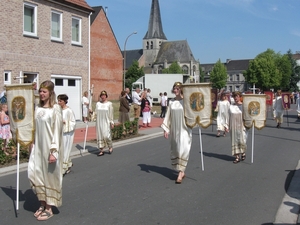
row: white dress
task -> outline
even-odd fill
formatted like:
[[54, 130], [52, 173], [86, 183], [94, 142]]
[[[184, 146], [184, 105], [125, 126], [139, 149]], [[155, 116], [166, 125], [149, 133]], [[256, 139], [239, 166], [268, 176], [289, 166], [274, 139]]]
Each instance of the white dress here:
[[[32, 189], [33, 189], [37, 196], [39, 201], [45, 201], [48, 205], [52, 205], [58, 207], [62, 205], [62, 188], [63, 152], [64, 154], [62, 136], [63, 138], [62, 115], [61, 107], [56, 104], [51, 108], [36, 107], [35, 114], [35, 143], [30, 155], [28, 166], [28, 177], [30, 181]], [[53, 154], [57, 160], [53, 163], [48, 163], [50, 152], [54, 152]]]
[[192, 140], [192, 130], [186, 126], [184, 115], [183, 100], [177, 100], [173, 99], [170, 100], [168, 109], [162, 125], [161, 126], [169, 135], [170, 142], [171, 146], [171, 162], [174, 169], [184, 172], [186, 168], [188, 162], [189, 156]]
[[224, 100], [222, 101], [218, 101], [218, 107], [217, 124], [217, 130], [221, 131], [225, 131], [225, 129], [228, 129], [229, 125], [229, 110], [230, 104], [228, 100]]
[[283, 116], [284, 110], [282, 102], [282, 98], [281, 96], [277, 96], [275, 99], [274, 105], [275, 115], [275, 119], [277, 123], [282, 123], [283, 121]]
[[63, 121], [65, 122], [63, 125], [63, 132], [64, 152], [63, 169], [63, 173], [65, 173], [68, 169], [68, 168], [72, 167], [72, 162], [69, 158], [73, 143], [74, 138], [74, 134], [75, 130], [76, 122], [75, 116], [73, 111], [69, 107], [62, 110], [63, 114]]
[[232, 151], [232, 155], [241, 154], [246, 152], [247, 147], [246, 143], [247, 139], [247, 131], [245, 127], [244, 128], [242, 113], [242, 106], [240, 105], [230, 105], [230, 125], [231, 137]]
[[113, 119], [113, 107], [111, 102], [108, 101], [104, 103], [98, 102], [97, 102], [95, 111], [96, 111], [97, 116], [96, 125], [97, 139], [98, 147], [101, 149], [107, 146], [108, 148], [112, 148], [111, 123], [112, 124], [114, 124]]

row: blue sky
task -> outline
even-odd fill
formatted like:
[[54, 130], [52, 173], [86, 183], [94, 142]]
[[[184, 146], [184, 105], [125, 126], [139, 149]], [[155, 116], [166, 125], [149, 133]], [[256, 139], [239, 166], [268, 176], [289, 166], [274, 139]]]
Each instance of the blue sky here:
[[[265, 51], [269, 48], [284, 55], [290, 48], [293, 53], [300, 50], [300, 0], [160, 0], [159, 2], [164, 33], [169, 41], [183, 40], [187, 40], [196, 60], [199, 59], [200, 63], [214, 63], [219, 59], [224, 62], [228, 59], [236, 60], [239, 59], [251, 59], [260, 53]], [[107, 15], [120, 47], [123, 51], [126, 37], [133, 32], [137, 30], [137, 34], [131, 36], [128, 40], [126, 46], [126, 50], [141, 49], [143, 38], [147, 32], [152, 0], [85, 0], [91, 6], [100, 6], [107, 7]]]

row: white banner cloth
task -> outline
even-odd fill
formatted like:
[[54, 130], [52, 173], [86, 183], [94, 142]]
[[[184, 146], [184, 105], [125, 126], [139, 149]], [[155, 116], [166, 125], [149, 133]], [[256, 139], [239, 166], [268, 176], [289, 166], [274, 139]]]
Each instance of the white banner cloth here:
[[16, 142], [23, 146], [27, 146], [33, 142], [34, 138], [34, 96], [33, 87], [31, 83], [29, 84], [7, 85], [5, 86], [6, 90], [7, 98], [8, 109], [10, 120], [10, 125], [13, 138]]
[[207, 128], [212, 122], [212, 108], [211, 91], [211, 87], [210, 83], [198, 83], [196, 84], [186, 84], [182, 85], [183, 89], [183, 95], [184, 109], [186, 124], [188, 127], [192, 128], [198, 124], [200, 127]]
[[266, 121], [266, 116], [267, 112], [266, 107], [266, 95], [260, 94], [246, 94], [242, 96], [243, 100], [243, 118], [245, 127], [250, 128], [251, 128], [254, 122], [254, 126], [258, 129], [262, 129], [265, 125]]

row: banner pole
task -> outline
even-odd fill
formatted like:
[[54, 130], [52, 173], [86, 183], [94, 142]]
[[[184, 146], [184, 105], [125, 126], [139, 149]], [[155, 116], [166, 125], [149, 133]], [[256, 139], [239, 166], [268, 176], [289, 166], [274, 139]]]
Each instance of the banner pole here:
[[253, 163], [254, 153], [254, 122], [252, 125], [252, 148], [251, 159], [251, 163]]
[[19, 210], [19, 163], [20, 149], [20, 145], [21, 144], [17, 143], [17, 181], [16, 188], [17, 186], [16, 195], [16, 210]]
[[201, 129], [199, 126], [199, 136], [200, 150], [201, 159], [202, 171], [204, 171], [204, 167], [203, 156], [202, 141]]

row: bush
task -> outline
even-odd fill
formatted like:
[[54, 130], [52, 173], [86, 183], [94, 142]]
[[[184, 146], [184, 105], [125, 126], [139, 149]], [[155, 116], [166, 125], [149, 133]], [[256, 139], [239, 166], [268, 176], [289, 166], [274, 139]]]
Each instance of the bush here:
[[128, 136], [137, 134], [138, 132], [138, 119], [136, 119], [132, 121], [127, 121], [123, 124], [115, 124], [114, 128], [111, 130], [112, 134], [112, 140], [114, 140], [128, 137]]

